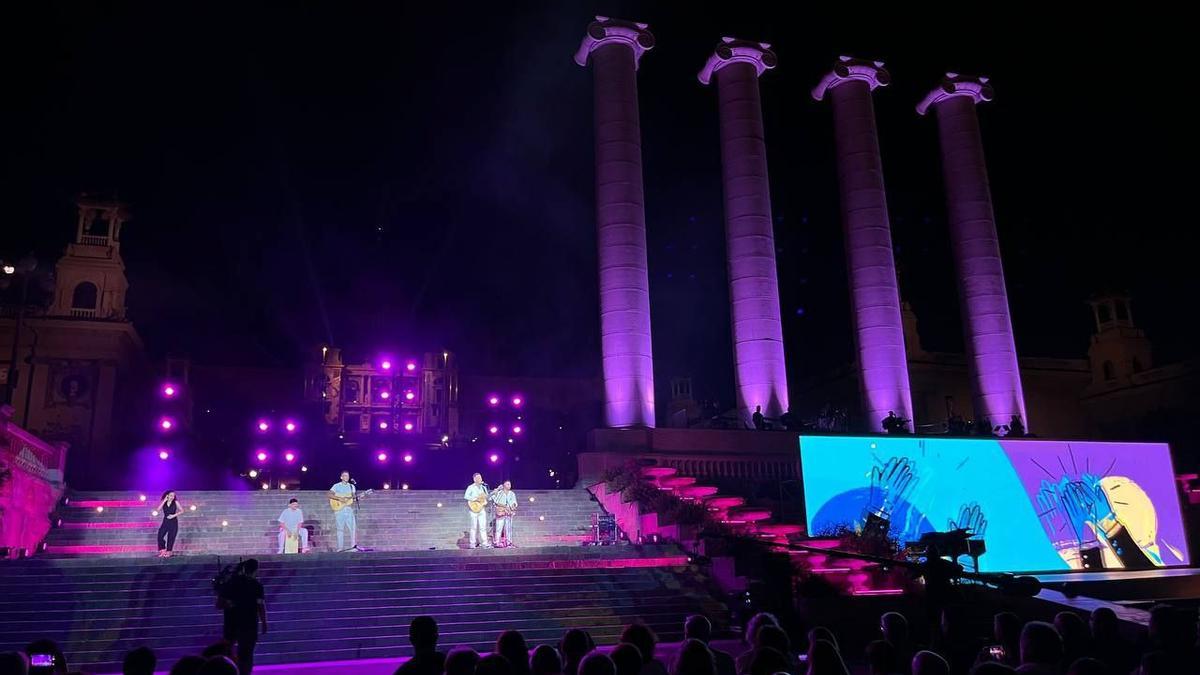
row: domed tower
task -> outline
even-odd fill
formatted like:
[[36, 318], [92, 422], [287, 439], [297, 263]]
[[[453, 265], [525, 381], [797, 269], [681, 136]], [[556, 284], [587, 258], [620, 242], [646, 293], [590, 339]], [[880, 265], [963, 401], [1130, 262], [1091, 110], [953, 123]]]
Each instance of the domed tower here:
[[125, 299], [128, 286], [124, 264], [120, 254], [120, 233], [122, 224], [131, 218], [126, 206], [116, 201], [81, 195], [77, 201], [78, 219], [76, 236], [56, 266], [56, 291], [48, 312], [49, 316], [112, 321], [126, 321]]
[[1092, 306], [1097, 332], [1092, 336], [1088, 354], [1093, 376], [1093, 386], [1109, 386], [1129, 381], [1130, 377], [1152, 367], [1152, 356], [1151, 343], [1142, 330], [1136, 327], [1133, 320], [1130, 296], [1126, 293], [1106, 293], [1093, 296], [1088, 302]]

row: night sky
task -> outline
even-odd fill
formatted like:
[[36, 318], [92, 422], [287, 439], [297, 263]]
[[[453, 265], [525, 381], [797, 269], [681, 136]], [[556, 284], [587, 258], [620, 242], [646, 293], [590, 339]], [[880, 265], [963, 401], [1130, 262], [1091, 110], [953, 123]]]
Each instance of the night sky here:
[[1102, 288], [1127, 288], [1135, 294], [1134, 317], [1153, 339], [1161, 362], [1193, 355], [1197, 277], [1184, 232], [1195, 228], [1194, 191], [1195, 114], [1185, 106], [1193, 65], [1162, 50], [1175, 42], [1137, 16], [1069, 20], [1046, 16], [886, 15], [849, 2], [825, 15], [773, 12], [772, 3], [740, 3], [716, 13], [688, 3], [551, 3], [513, 7], [445, 3], [437, 10], [294, 3], [270, 9], [209, 5], [196, 12], [151, 4], [39, 3], [34, 16], [12, 17], [4, 49], [2, 256], [34, 251], [49, 265], [74, 233], [73, 196], [81, 190], [107, 191], [130, 203], [136, 218], [123, 231], [131, 316], [153, 355], [184, 351], [202, 363], [289, 365], [326, 340], [363, 359], [386, 347], [404, 351], [450, 348], [468, 373], [595, 375], [599, 364], [593, 206], [592, 77], [571, 58], [593, 13], [650, 22], [658, 44], [642, 61], [640, 80], [656, 373], [661, 389], [672, 374], [692, 374], [699, 393], [733, 403], [715, 93], [694, 78], [722, 34], [773, 42], [781, 65], [762, 80], [789, 366], [793, 382], [849, 360], [851, 340], [829, 106], [812, 101], [809, 91], [840, 53], [886, 60], [895, 84], [875, 94], [903, 295], [918, 313], [926, 349], [962, 348], [933, 119], [917, 117], [912, 107], [946, 70], [989, 75], [998, 94], [980, 110], [1019, 350], [1024, 355], [1083, 356], [1092, 322], [1085, 297]]

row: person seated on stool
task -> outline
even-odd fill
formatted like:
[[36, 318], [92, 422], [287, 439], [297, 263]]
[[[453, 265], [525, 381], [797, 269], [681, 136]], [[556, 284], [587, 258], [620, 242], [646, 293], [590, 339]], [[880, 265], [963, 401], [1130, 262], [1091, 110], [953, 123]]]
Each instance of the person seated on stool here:
[[308, 552], [308, 530], [302, 526], [304, 516], [297, 499], [293, 498], [289, 500], [288, 508], [283, 511], [279, 517], [280, 528], [278, 536], [278, 554], [284, 554], [287, 547], [285, 546], [289, 537], [294, 538], [299, 537], [296, 546], [296, 550], [287, 552]]

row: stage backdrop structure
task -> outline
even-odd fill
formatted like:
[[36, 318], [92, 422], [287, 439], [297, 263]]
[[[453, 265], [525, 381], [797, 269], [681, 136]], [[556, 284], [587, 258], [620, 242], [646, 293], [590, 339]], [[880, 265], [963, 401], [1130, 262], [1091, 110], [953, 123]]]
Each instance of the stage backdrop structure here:
[[861, 532], [871, 515], [887, 523], [890, 537], [902, 543], [917, 540], [923, 533], [965, 528], [984, 540], [988, 550], [980, 559], [980, 571], [1025, 571], [1137, 569], [1188, 565], [1190, 561], [1168, 445], [1148, 443], [898, 437], [800, 437], [808, 531], [816, 536], [848, 527]]

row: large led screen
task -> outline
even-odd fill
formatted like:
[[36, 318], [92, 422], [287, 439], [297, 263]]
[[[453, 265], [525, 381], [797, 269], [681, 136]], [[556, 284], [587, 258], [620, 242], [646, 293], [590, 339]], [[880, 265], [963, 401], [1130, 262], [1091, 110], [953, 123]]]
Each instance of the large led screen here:
[[928, 532], [964, 528], [985, 541], [987, 551], [980, 559], [981, 571], [1041, 571], [1083, 569], [1138, 569], [1189, 564], [1187, 547], [1169, 451], [1166, 444], [949, 438], [801, 436], [800, 446], [808, 530], [811, 535], [862, 530], [872, 515], [871, 528], [885, 521], [891, 537], [904, 544]]

